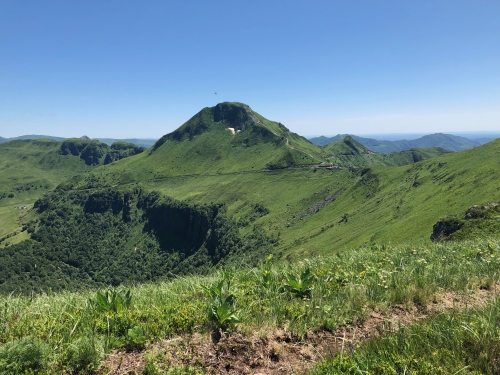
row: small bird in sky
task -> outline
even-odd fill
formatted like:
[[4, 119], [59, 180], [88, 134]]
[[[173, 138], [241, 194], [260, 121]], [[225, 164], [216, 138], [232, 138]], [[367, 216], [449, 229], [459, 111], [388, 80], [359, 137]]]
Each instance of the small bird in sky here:
[[214, 92], [215, 95], [217, 95], [217, 92]]

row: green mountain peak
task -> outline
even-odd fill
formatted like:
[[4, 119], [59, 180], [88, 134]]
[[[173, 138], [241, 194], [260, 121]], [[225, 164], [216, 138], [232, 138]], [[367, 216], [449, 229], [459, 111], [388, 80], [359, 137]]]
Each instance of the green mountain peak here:
[[190, 140], [197, 136], [207, 132], [221, 131], [230, 132], [237, 137], [231, 141], [234, 143], [243, 143], [247, 145], [251, 145], [262, 142], [276, 142], [290, 131], [280, 123], [273, 122], [266, 119], [254, 112], [248, 105], [237, 102], [222, 102], [213, 107], [207, 107], [203, 109], [174, 131], [165, 135], [158, 140], [153, 147], [151, 152], [153, 152], [169, 140], [179, 142]]
[[366, 147], [360, 143], [355, 140], [351, 135], [346, 135], [343, 139], [333, 142], [325, 146], [324, 147], [325, 152], [332, 155], [357, 155], [368, 154], [373, 153]]
[[269, 120], [254, 111], [246, 104], [235, 102], [222, 102], [213, 107], [205, 107], [177, 129], [161, 137], [150, 150], [147, 160], [143, 160], [154, 173], [165, 175], [181, 175], [191, 173], [221, 173], [247, 170], [276, 169], [306, 165], [310, 165], [321, 161], [321, 149], [304, 138], [292, 132], [281, 123]]

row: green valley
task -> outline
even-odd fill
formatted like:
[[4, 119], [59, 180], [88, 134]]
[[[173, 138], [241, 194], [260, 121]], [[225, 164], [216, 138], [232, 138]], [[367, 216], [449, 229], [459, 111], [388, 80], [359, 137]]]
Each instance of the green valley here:
[[[66, 283], [54, 283], [56, 264], [41, 279], [2, 285], [6, 292], [16, 285], [22, 290], [33, 287], [58, 289], [78, 286], [81, 279], [84, 285], [100, 285], [152, 280], [170, 275], [210, 271], [213, 267], [234, 263], [231, 257], [254, 265], [263, 253], [272, 252], [279, 258], [289, 260], [307, 255], [327, 254], [370, 243], [401, 243], [428, 242], [433, 225], [441, 216], [456, 213], [473, 204], [497, 200], [499, 141], [458, 153], [451, 153], [442, 149], [420, 149], [388, 154], [375, 154], [349, 136], [322, 148], [291, 132], [282, 124], [267, 120], [242, 103], [222, 103], [214, 107], [203, 109], [175, 131], [164, 136], [148, 151], [126, 143], [115, 143], [110, 147], [96, 141], [73, 139], [59, 143], [52, 141], [19, 141], [24, 147], [42, 144], [49, 150], [37, 168], [57, 171], [60, 183], [54, 192], [39, 199], [29, 213], [24, 211], [20, 222], [16, 223], [18, 234], [12, 238], [3, 237], [2, 245], [19, 243], [2, 255], [5, 263], [15, 252], [19, 269], [25, 264], [43, 263], [50, 252], [52, 262], [68, 264]], [[161, 221], [165, 228], [150, 226], [149, 196], [166, 197], [168, 207], [181, 205], [184, 213]], [[170, 235], [158, 233], [171, 230], [169, 222], [182, 222], [193, 215], [205, 217], [204, 232], [195, 234], [185, 223]], [[157, 271], [148, 272], [132, 270], [139, 254], [154, 262], [163, 264]], [[11, 222], [17, 212], [6, 206], [3, 220]], [[78, 169], [83, 172], [64, 181], [61, 175]], [[226, 236], [218, 235], [217, 225], [223, 225]], [[96, 200], [103, 206], [98, 209], [90, 209]], [[94, 258], [87, 246], [98, 250]], [[49, 168], [54, 162], [67, 167]], [[5, 197], [3, 202], [15, 202]], [[4, 276], [4, 280], [16, 278]]]
[[[465, 339], [476, 352], [484, 350], [480, 336], [497, 341], [496, 319], [498, 304], [494, 297], [498, 282], [500, 174], [500, 139], [459, 153], [435, 147], [377, 154], [349, 135], [321, 148], [241, 103], [225, 103], [203, 109], [172, 133], [164, 135], [148, 150], [121, 141], [110, 145], [83, 139], [14, 141], [0, 144], [1, 161], [0, 240], [0, 324], [7, 328], [0, 333], [0, 367], [9, 368], [4, 373], [123, 373], [132, 355], [141, 374], [276, 373], [354, 373], [358, 370], [384, 374], [394, 357], [414, 373], [449, 373], [450, 369], [470, 368], [469, 374], [485, 373], [494, 361], [494, 353], [483, 360], [458, 348]], [[398, 341], [414, 347], [417, 335], [430, 349], [411, 349], [411, 358], [398, 349]], [[476, 337], [462, 332], [453, 314], [469, 325], [479, 324]], [[424, 334], [436, 324], [446, 352], [440, 352], [435, 337]], [[396, 328], [397, 324], [418, 323], [408, 330]], [[392, 349], [386, 356], [379, 354], [385, 344]], [[455, 309], [448, 301], [454, 298], [462, 304]], [[121, 355], [118, 370], [113, 355]], [[426, 360], [412, 363], [419, 355]], [[209, 353], [219, 353], [216, 361]]]

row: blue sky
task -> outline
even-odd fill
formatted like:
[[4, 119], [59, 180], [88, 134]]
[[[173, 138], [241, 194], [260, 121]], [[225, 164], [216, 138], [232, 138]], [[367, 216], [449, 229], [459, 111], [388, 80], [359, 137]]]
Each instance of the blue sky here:
[[242, 101], [267, 118], [281, 122], [300, 135], [323, 134], [419, 133], [487, 130], [500, 132], [500, 1], [487, 0], [349, 1], [194, 0], [190, 1], [36, 1], [0, 0], [0, 136], [9, 137], [25, 134], [127, 138], [157, 138], [175, 129], [201, 109], [223, 101]]

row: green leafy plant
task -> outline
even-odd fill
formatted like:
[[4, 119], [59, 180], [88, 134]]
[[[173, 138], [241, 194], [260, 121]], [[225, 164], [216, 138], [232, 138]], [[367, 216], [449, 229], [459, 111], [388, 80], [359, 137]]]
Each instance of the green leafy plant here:
[[145, 363], [144, 368], [142, 374], [145, 375], [160, 375], [160, 370], [156, 362], [156, 359], [154, 353], [147, 351], [144, 356]]
[[145, 346], [147, 340], [147, 336], [145, 331], [143, 327], [139, 325], [129, 329], [126, 336], [126, 345], [127, 349], [131, 350], [138, 349], [143, 349]]
[[290, 273], [285, 274], [286, 281], [285, 279], [284, 289], [293, 293], [301, 297], [309, 296], [314, 287], [314, 283], [315, 279], [314, 274], [312, 274], [309, 268], [308, 268], [297, 275]]
[[273, 255], [271, 253], [266, 259], [266, 263], [264, 264], [262, 276], [262, 285], [266, 288], [268, 289], [274, 284], [273, 281], [271, 269], [273, 259]]
[[212, 300], [208, 307], [208, 315], [209, 321], [213, 323], [216, 329], [226, 331], [229, 326], [236, 324], [240, 322], [237, 312], [234, 306], [235, 296], [229, 292], [230, 286], [230, 279], [227, 273], [224, 273], [222, 279], [220, 280], [210, 288], [206, 288], [206, 290], [212, 299]]
[[121, 311], [130, 307], [132, 302], [132, 295], [130, 290], [122, 291], [112, 290], [108, 290], [102, 294], [99, 290], [96, 294], [96, 299], [92, 302], [98, 312], [110, 312], [117, 313]]

